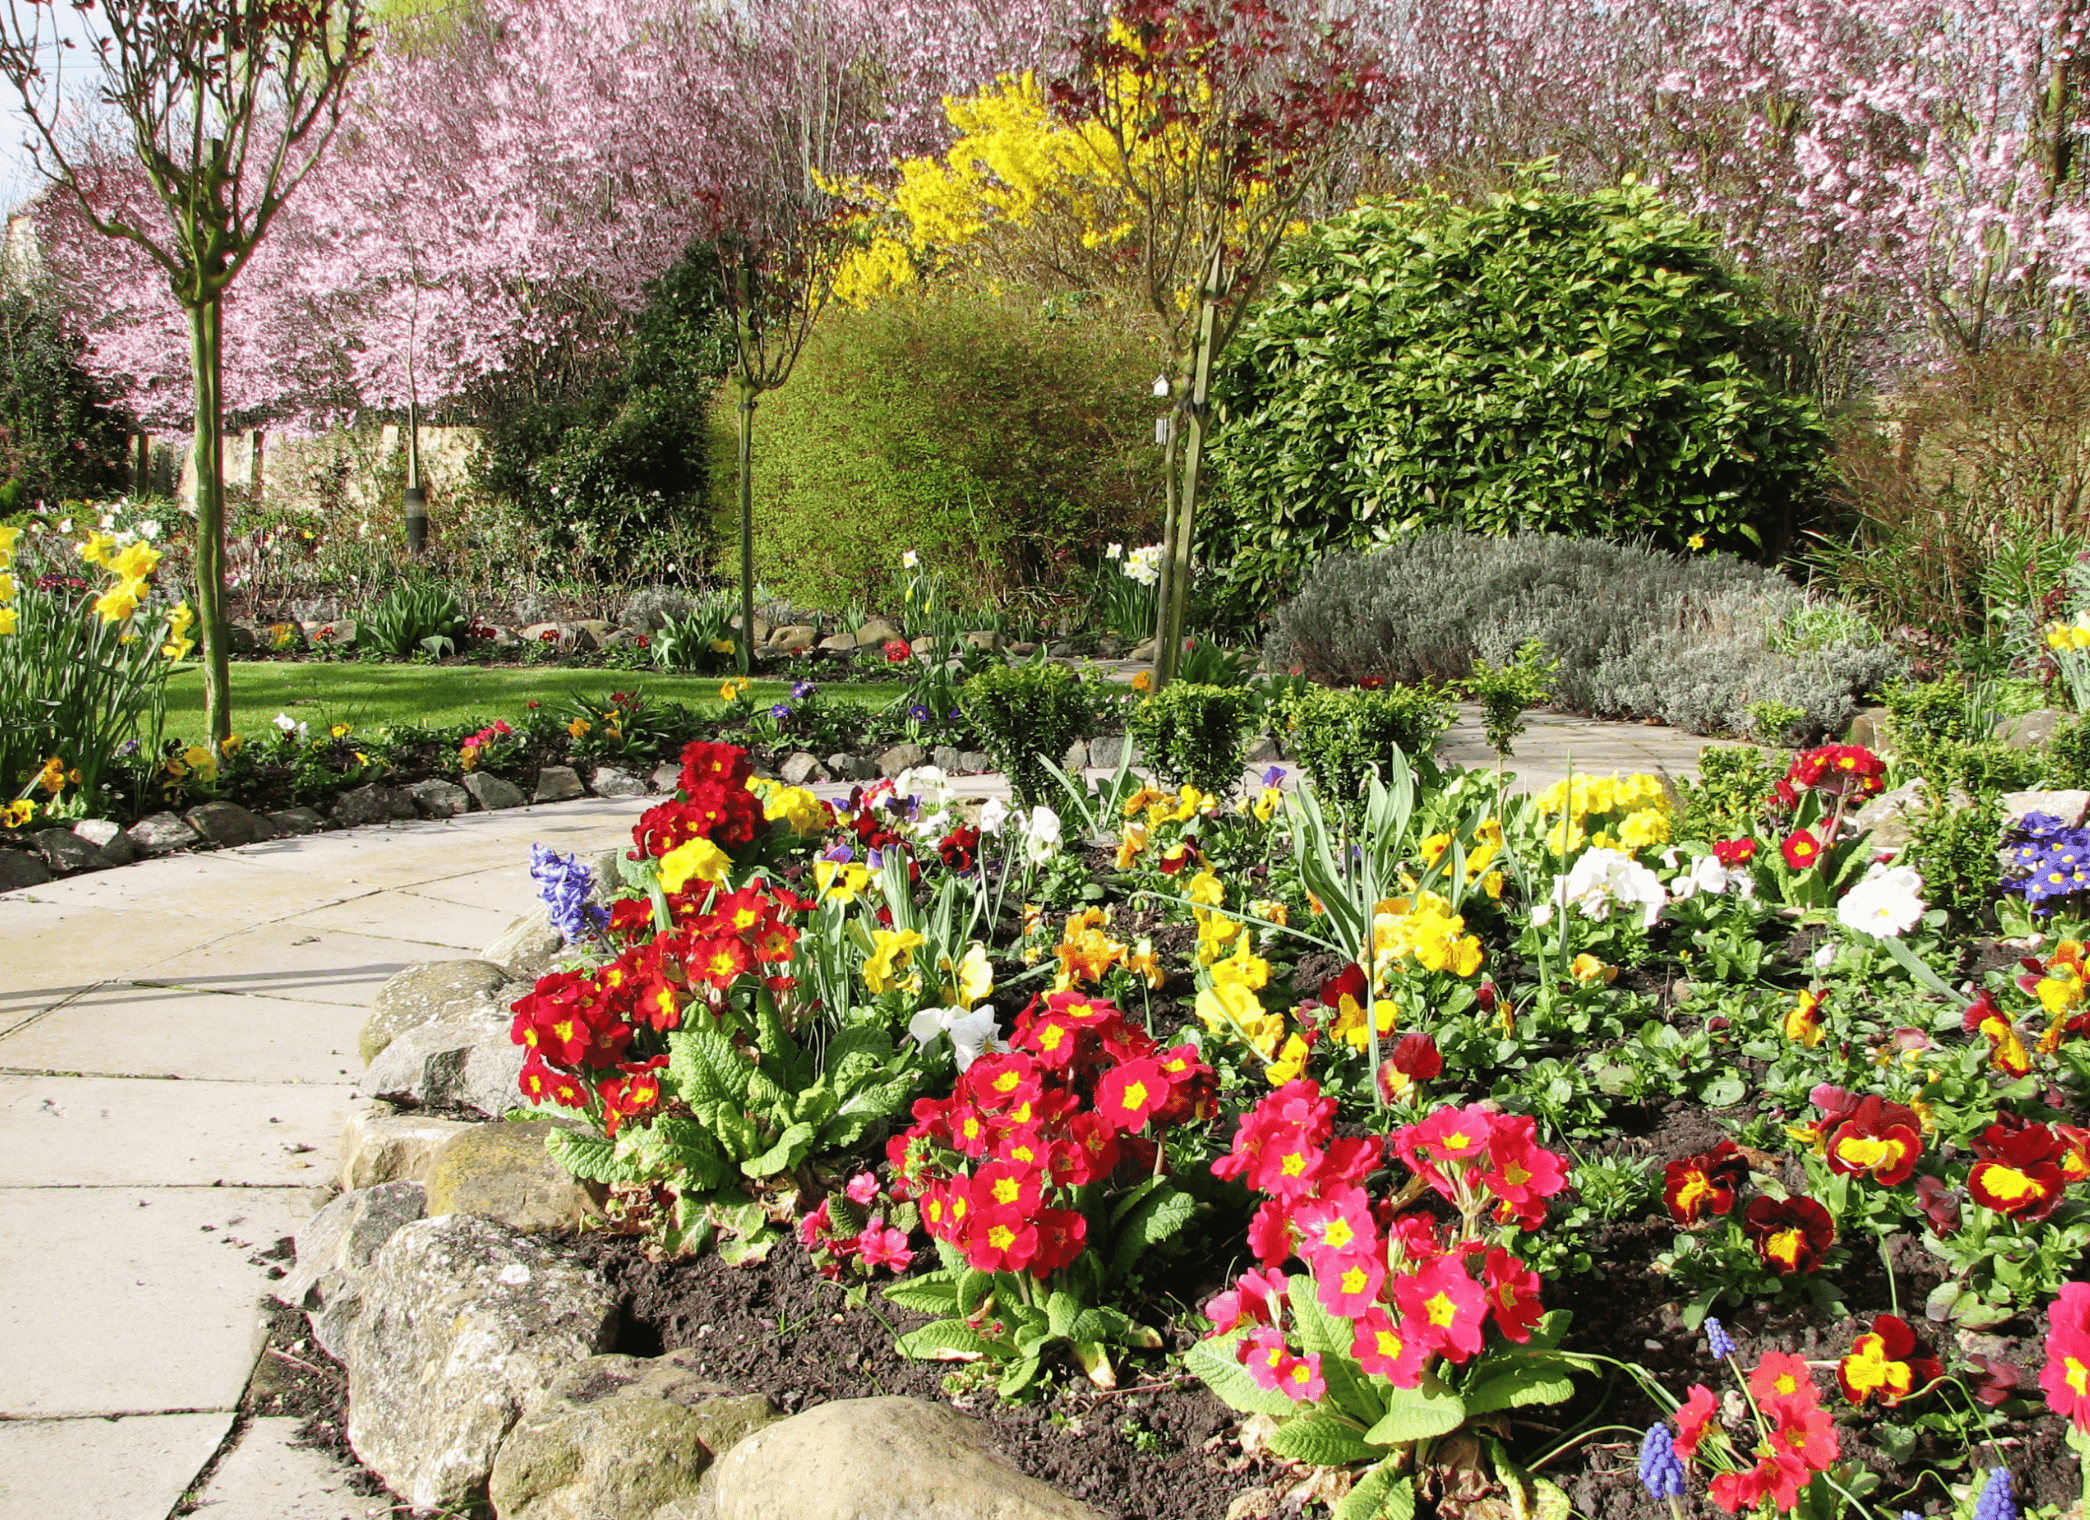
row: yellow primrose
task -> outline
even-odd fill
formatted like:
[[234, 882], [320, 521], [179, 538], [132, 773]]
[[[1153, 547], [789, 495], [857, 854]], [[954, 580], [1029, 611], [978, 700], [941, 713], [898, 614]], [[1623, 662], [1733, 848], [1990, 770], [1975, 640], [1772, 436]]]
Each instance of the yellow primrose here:
[[906, 970], [911, 960], [912, 951], [926, 941], [917, 931], [897, 931], [878, 929], [872, 931], [875, 949], [864, 965], [862, 973], [866, 986], [875, 994], [892, 990], [900, 984], [900, 973]]
[[751, 778], [748, 785], [764, 802], [764, 818], [770, 821], [784, 820], [794, 833], [803, 835], [824, 830], [827, 820], [825, 808], [809, 790], [801, 787], [789, 787], [761, 778]]
[[1666, 844], [1670, 838], [1670, 822], [1668, 814], [1650, 809], [1643, 809], [1628, 814], [1620, 824], [1619, 839], [1629, 852], [1652, 846]]
[[867, 867], [859, 863], [824, 860], [814, 862], [814, 875], [816, 886], [823, 899], [830, 897], [845, 904], [851, 902], [868, 887], [872, 875]]
[[708, 838], [696, 838], [676, 847], [661, 857], [659, 863], [659, 880], [664, 891], [674, 893], [682, 892], [692, 879], [719, 884], [725, 880], [731, 863], [729, 857]]

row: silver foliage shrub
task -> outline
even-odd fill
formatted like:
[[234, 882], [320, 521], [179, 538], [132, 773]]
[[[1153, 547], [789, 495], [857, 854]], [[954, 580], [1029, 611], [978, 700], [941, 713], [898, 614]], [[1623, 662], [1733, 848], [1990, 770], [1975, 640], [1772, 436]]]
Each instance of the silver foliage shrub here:
[[1750, 702], [1777, 702], [1805, 713], [1804, 730], [1826, 733], [1838, 728], [1861, 698], [1903, 671], [1903, 663], [1856, 619], [1827, 619], [1834, 637], [1794, 636], [1796, 627], [1822, 627], [1802, 592], [1779, 574], [1729, 558], [1686, 558], [1598, 541], [1539, 535], [1500, 538], [1447, 531], [1416, 533], [1368, 552], [1327, 557], [1273, 617], [1266, 653], [1273, 667], [1345, 686], [1373, 676], [1408, 683], [1465, 678], [1475, 657], [1502, 664], [1528, 639], [1541, 639], [1560, 662], [1557, 700], [1563, 707], [1607, 717], [1652, 716], [1698, 734], [1747, 734]]

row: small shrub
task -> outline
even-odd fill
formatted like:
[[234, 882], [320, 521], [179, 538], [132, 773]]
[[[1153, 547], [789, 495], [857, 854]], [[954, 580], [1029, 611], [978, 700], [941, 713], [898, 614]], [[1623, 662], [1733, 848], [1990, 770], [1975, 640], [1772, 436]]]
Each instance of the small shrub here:
[[1529, 640], [1541, 639], [1559, 663], [1555, 698], [1567, 708], [1607, 716], [1652, 716], [1699, 733], [1749, 733], [1749, 703], [1773, 700], [1803, 711], [1808, 733], [1835, 732], [1861, 696], [1905, 669], [1905, 662], [1868, 630], [1859, 642], [1839, 639], [1804, 649], [1790, 637], [1791, 621], [1810, 605], [1784, 577], [1728, 557], [1686, 558], [1591, 540], [1532, 535], [1503, 539], [1449, 532], [1416, 533], [1367, 554], [1342, 554], [1326, 559], [1272, 619], [1267, 662], [1340, 685], [1377, 677], [1402, 683], [1468, 679], [1476, 659], [1503, 665]]
[[1132, 712], [1126, 728], [1137, 741], [1145, 761], [1168, 786], [1179, 787], [1186, 782], [1216, 796], [1225, 797], [1241, 784], [1248, 723], [1257, 705], [1248, 689], [1177, 681], [1140, 704]]
[[1685, 801], [1685, 815], [1677, 837], [1717, 839], [1753, 835], [1759, 827], [1762, 805], [1787, 768], [1783, 758], [1752, 746], [1708, 747], [1699, 752], [1697, 781], [1679, 780], [1677, 785]]
[[1363, 796], [1369, 775], [1375, 770], [1384, 778], [1395, 748], [1411, 760], [1429, 756], [1455, 716], [1455, 706], [1426, 687], [1393, 687], [1380, 690], [1331, 690], [1317, 687], [1292, 699], [1286, 711], [1289, 746], [1321, 795], [1344, 805]]
[[2048, 784], [2057, 788], [2076, 789], [2090, 788], [2090, 721], [2079, 719], [2060, 728], [2050, 741], [2046, 755]]
[[398, 658], [409, 658], [417, 655], [453, 653], [464, 644], [471, 619], [453, 589], [433, 581], [400, 583], [364, 611], [358, 621], [358, 643], [362, 648]]
[[989, 669], [961, 688], [960, 701], [963, 711], [983, 739], [988, 754], [1009, 778], [1014, 796], [1023, 807], [1049, 801], [1054, 794], [1052, 775], [1043, 762], [1060, 763], [1070, 745], [1089, 731], [1093, 712], [1090, 693], [1067, 666], [1049, 662]]
[[1971, 805], [1947, 805], [1951, 783], [1932, 778], [1927, 806], [1914, 824], [1910, 841], [1896, 863], [1914, 867], [1924, 882], [1923, 896], [1928, 905], [1945, 907], [1963, 923], [1985, 916], [2001, 890], [2001, 874], [1998, 856], [2002, 833], [2000, 808], [1993, 796], [1976, 793]]
[[1992, 799], [2004, 793], [2029, 789], [2039, 784], [2047, 769], [2047, 761], [2036, 751], [2015, 749], [1996, 739], [1962, 743], [1945, 738], [1902, 744], [1901, 756], [1911, 769], [1944, 792], [1956, 787], [1978, 800]]
[[1466, 684], [1468, 695], [1482, 707], [1484, 738], [1502, 761], [1511, 756], [1513, 740], [1525, 729], [1523, 713], [1549, 699], [1559, 661], [1547, 661], [1545, 644], [1533, 639], [1520, 647], [1513, 662], [1496, 667], [1476, 657], [1473, 674]]

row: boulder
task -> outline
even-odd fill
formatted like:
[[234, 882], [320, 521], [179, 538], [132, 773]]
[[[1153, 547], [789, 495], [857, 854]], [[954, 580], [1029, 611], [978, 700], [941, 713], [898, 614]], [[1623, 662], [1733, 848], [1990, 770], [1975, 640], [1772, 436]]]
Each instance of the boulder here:
[[2004, 829], [2008, 831], [2019, 826], [2029, 814], [2042, 813], [2056, 817], [2067, 827], [2079, 827], [2090, 814], [2090, 790], [2034, 790], [2003, 794], [1999, 799]]
[[547, 765], [540, 769], [533, 797], [533, 802], [546, 803], [570, 800], [584, 796], [585, 790], [575, 770], [569, 766]]
[[404, 789], [413, 801], [420, 816], [439, 819], [449, 818], [469, 811], [472, 805], [471, 794], [462, 786], [441, 778], [428, 778], [408, 785]]
[[131, 863], [136, 857], [135, 847], [125, 834], [122, 826], [108, 819], [87, 819], [74, 824], [71, 832], [97, 849], [110, 865], [123, 865]]
[[[500, 1038], [480, 1040], [465, 1055], [462, 1070], [451, 1093], [451, 1099], [496, 1119], [526, 1102], [519, 1082], [528, 1051], [505, 1035]], [[528, 984], [510, 984], [511, 1002], [528, 991]]]
[[838, 633], [821, 639], [817, 647], [823, 652], [846, 653], [854, 651], [858, 646], [857, 636], [849, 633]]
[[935, 654], [938, 648], [938, 639], [932, 635], [924, 635], [910, 640], [910, 648], [914, 656], [926, 660]]
[[1007, 651], [1011, 658], [1017, 660], [1028, 660], [1035, 655], [1039, 647], [1037, 643], [1030, 641], [1014, 641], [1007, 646]]
[[608, 646], [614, 628], [608, 622], [598, 619], [582, 619], [567, 624], [562, 631], [562, 647], [579, 652], [596, 652]]
[[429, 1105], [463, 1102], [469, 1080], [467, 1067], [476, 1046], [506, 1040], [513, 1017], [505, 1012], [460, 1012], [400, 1032], [372, 1062], [362, 1079], [363, 1091], [378, 1098]]
[[914, 743], [900, 743], [890, 747], [879, 754], [876, 763], [879, 772], [888, 779], [896, 779], [902, 772], [924, 765], [929, 759], [928, 751], [921, 745]]
[[1866, 706], [1858, 709], [1847, 723], [1842, 742], [1878, 751], [1887, 745], [1891, 716], [1884, 706]]
[[764, 1396], [735, 1393], [705, 1379], [688, 1365], [689, 1352], [646, 1360], [615, 1354], [593, 1357], [567, 1370], [509, 1432], [495, 1460], [488, 1494], [501, 1520], [650, 1520], [663, 1505], [694, 1496], [703, 1473], [718, 1455], [778, 1417]]
[[331, 811], [337, 821], [348, 826], [368, 825], [399, 819], [412, 819], [420, 816], [414, 798], [403, 789], [379, 783], [370, 783], [344, 794], [336, 800]]
[[678, 789], [680, 778], [680, 767], [677, 761], [670, 760], [663, 762], [654, 768], [649, 777], [650, 789], [655, 792], [670, 793]]
[[994, 650], [1001, 647], [1002, 641], [1000, 633], [994, 630], [967, 631], [962, 636], [963, 643], [968, 647], [986, 650]]
[[1156, 641], [1152, 636], [1133, 646], [1126, 658], [1136, 662], [1150, 662], [1154, 660], [1157, 648]]
[[342, 1129], [339, 1184], [344, 1190], [360, 1190], [395, 1181], [425, 1182], [439, 1148], [457, 1133], [473, 1126], [462, 1121], [397, 1111], [391, 1105], [380, 1103], [353, 1111]]
[[897, 628], [885, 618], [873, 616], [858, 627], [855, 633], [857, 648], [879, 647], [902, 636]]
[[644, 796], [649, 791], [646, 782], [618, 768], [602, 765], [595, 768], [590, 777], [590, 785], [597, 796], [608, 798], [624, 798]]
[[645, 587], [630, 596], [618, 616], [618, 624], [622, 627], [650, 634], [659, 630], [671, 618], [679, 618], [687, 615], [691, 605], [688, 595], [672, 587]]
[[2059, 729], [2073, 720], [2069, 713], [2054, 709], [2038, 709], [2016, 717], [2000, 720], [1995, 726], [1994, 735], [2009, 748], [2027, 750], [2045, 747]]
[[227, 628], [228, 638], [227, 643], [228, 653], [235, 655], [251, 655], [263, 648], [263, 641], [251, 625], [233, 621]]
[[517, 646], [521, 641], [515, 630], [496, 624], [482, 624], [484, 642], [496, 648], [507, 648]]
[[507, 968], [515, 979], [533, 981], [550, 969], [554, 960], [564, 948], [564, 939], [551, 924], [549, 906], [540, 904], [514, 921], [483, 953], [482, 959]]
[[1098, 1513], [1028, 1476], [992, 1445], [989, 1427], [944, 1405], [911, 1398], [882, 1397], [833, 1401], [753, 1431], [714, 1462], [700, 1484], [697, 1498], [662, 1508], [656, 1520], [882, 1520], [1102, 1520]]
[[556, 1126], [553, 1120], [471, 1125], [450, 1137], [434, 1157], [427, 1176], [427, 1212], [431, 1215], [466, 1213], [488, 1218], [522, 1232], [577, 1229], [599, 1210], [585, 1188], [550, 1157], [544, 1140]]
[[938, 745], [931, 748], [930, 764], [948, 775], [954, 774], [962, 769], [962, 754], [956, 747], [948, 745]]
[[329, 1354], [339, 1359], [346, 1345], [347, 1332], [360, 1305], [362, 1281], [383, 1245], [403, 1226], [425, 1216], [425, 1191], [419, 1182], [396, 1181], [344, 1193], [326, 1205], [296, 1234], [294, 1267], [269, 1290], [280, 1303], [305, 1312], [316, 1339]]
[[[1092, 767], [1114, 771], [1125, 759], [1129, 741], [1125, 735], [1102, 735], [1089, 740], [1090, 762]], [[1134, 759], [1138, 758], [1134, 749]]]
[[397, 1037], [410, 1029], [453, 1016], [506, 1012], [493, 1000], [513, 978], [505, 965], [490, 959], [429, 962], [408, 967], [388, 980], [374, 997], [359, 1040], [360, 1051], [366, 1063], [371, 1062]]
[[347, 1336], [345, 1361], [349, 1372], [348, 1440], [359, 1457], [387, 1485], [417, 1508], [471, 1509], [483, 1493], [500, 1444], [523, 1411], [543, 1396], [564, 1372], [612, 1346], [619, 1316], [616, 1292], [569, 1254], [540, 1240], [469, 1215], [451, 1214], [406, 1224], [387, 1241], [363, 1282], [361, 1305]]
[[524, 793], [511, 782], [487, 772], [474, 771], [464, 774], [462, 785], [482, 809], [491, 811], [521, 806], [525, 801]]
[[838, 779], [856, 781], [870, 780], [878, 774], [878, 767], [868, 757], [842, 752], [829, 756], [825, 764], [830, 773]]
[[184, 816], [191, 827], [209, 843], [226, 847], [235, 847], [275, 837], [275, 827], [243, 807], [227, 801], [213, 801], [192, 808]]
[[127, 837], [137, 852], [149, 857], [162, 855], [200, 844], [201, 836], [182, 818], [171, 812], [163, 812], [146, 817], [126, 831]]
[[308, 623], [304, 625], [306, 634], [314, 644], [336, 649], [348, 649], [358, 642], [359, 627], [356, 620], [344, 618], [316, 625]]
[[39, 857], [26, 851], [13, 849], [0, 849], [0, 893], [45, 884], [52, 879], [51, 872]]
[[780, 780], [791, 786], [803, 786], [831, 779], [827, 769], [815, 755], [805, 751], [797, 751], [787, 756], [779, 769]]
[[[1927, 812], [1926, 792], [1929, 784], [1919, 778], [1873, 799], [1850, 820], [1859, 831], [1868, 835], [1870, 845], [1877, 850], [1897, 850], [1908, 844], [1913, 835], [1914, 826]], [[1947, 806], [1957, 809], [1969, 806], [1971, 801], [1964, 792], [1955, 787], [1948, 796]]]
[[92, 843], [74, 830], [53, 827], [36, 831], [26, 836], [25, 842], [51, 871], [61, 875], [106, 868], [116, 863]]
[[540, 621], [528, 624], [518, 630], [518, 638], [525, 644], [548, 643], [558, 643], [562, 631], [557, 623], [546, 621]]
[[818, 630], [810, 624], [797, 624], [775, 629], [764, 647], [772, 654], [801, 653], [814, 647]]
[[993, 771], [993, 762], [990, 756], [982, 752], [970, 751], [960, 751], [958, 758], [958, 770], [965, 773], [984, 773]]
[[279, 836], [295, 836], [319, 832], [326, 827], [326, 819], [314, 809], [309, 807], [295, 807], [290, 809], [272, 812], [265, 815], [270, 823], [277, 829]]

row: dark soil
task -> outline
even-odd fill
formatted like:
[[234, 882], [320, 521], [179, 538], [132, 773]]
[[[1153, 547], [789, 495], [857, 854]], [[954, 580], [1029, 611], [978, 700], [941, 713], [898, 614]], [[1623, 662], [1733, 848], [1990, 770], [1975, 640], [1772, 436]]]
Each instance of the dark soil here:
[[580, 1249], [623, 1292], [627, 1319], [618, 1349], [642, 1356], [693, 1347], [703, 1371], [730, 1386], [764, 1394], [789, 1414], [834, 1399], [894, 1395], [946, 1402], [989, 1422], [995, 1443], [1027, 1473], [1119, 1520], [1222, 1520], [1235, 1494], [1268, 1481], [1274, 1470], [1259, 1462], [1243, 1463], [1228, 1439], [1238, 1418], [1196, 1383], [1170, 1371], [1159, 1355], [1120, 1367], [1120, 1389], [1105, 1394], [1076, 1375], [1033, 1403], [1007, 1404], [958, 1364], [909, 1361], [893, 1352], [894, 1337], [927, 1321], [884, 1300], [875, 1289], [864, 1308], [848, 1307], [841, 1286], [825, 1281], [794, 1242], [781, 1243], [762, 1264], [734, 1268], [713, 1257], [654, 1262], [630, 1238], [583, 1237]]

